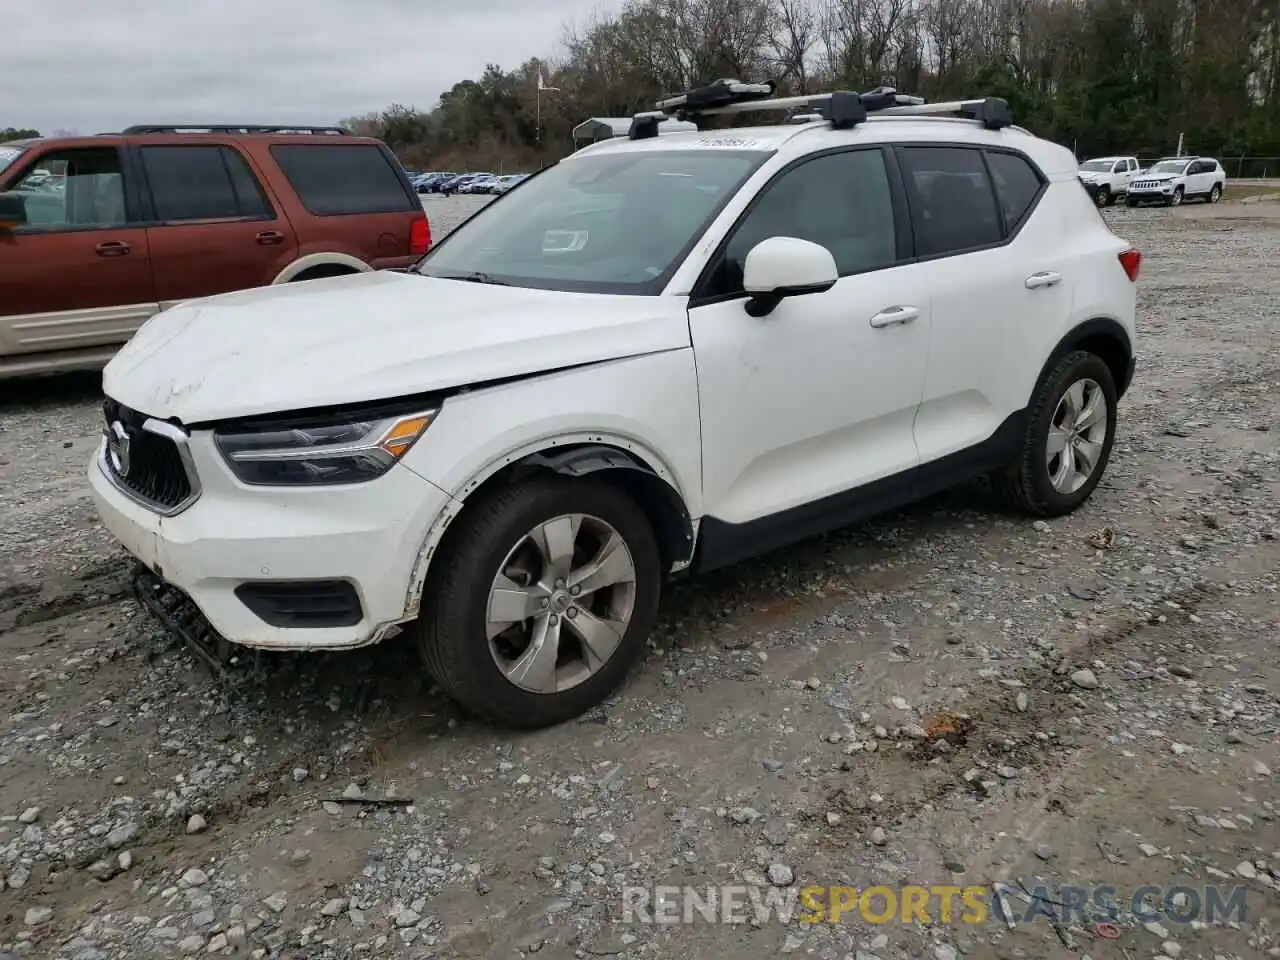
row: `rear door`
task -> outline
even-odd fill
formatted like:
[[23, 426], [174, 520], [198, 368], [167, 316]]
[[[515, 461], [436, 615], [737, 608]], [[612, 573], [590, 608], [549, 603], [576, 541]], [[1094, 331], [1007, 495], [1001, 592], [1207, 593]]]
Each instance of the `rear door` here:
[[268, 149], [291, 189], [289, 216], [298, 227], [301, 255], [336, 252], [352, 256], [376, 268], [405, 267], [419, 259], [411, 253], [411, 228], [414, 220], [424, 220], [422, 200], [411, 187], [390, 150], [380, 143], [335, 143], [313, 142], [323, 138], [306, 138], [312, 142], [274, 143]]
[[993, 441], [992, 450], [1017, 426], [1013, 416], [1027, 404], [1028, 392], [1021, 381], [1030, 357], [1043, 358], [1046, 338], [1064, 329], [1070, 316], [1075, 254], [1059, 237], [1063, 219], [1060, 211], [1039, 209], [1049, 190], [1046, 178], [1023, 154], [1010, 150], [953, 144], [896, 147], [911, 208], [917, 258], [926, 265], [929, 289], [947, 292], [934, 298], [928, 369], [914, 434], [923, 464]]
[[131, 149], [147, 187], [152, 224], [147, 228], [157, 298], [166, 306], [179, 301], [269, 284], [298, 254], [297, 238], [288, 220], [274, 207], [243, 156], [232, 145], [212, 143], [192, 144], [148, 144]]
[[1191, 179], [1194, 185], [1188, 188], [1188, 192], [1207, 196], [1212, 189], [1217, 179], [1217, 163], [1211, 159], [1201, 159], [1196, 162], [1194, 175]]
[[148, 255], [147, 236], [136, 194], [124, 176], [122, 152], [113, 145], [50, 150], [8, 173], [0, 188], [25, 197], [26, 222], [0, 236], [0, 356], [78, 349], [124, 343], [157, 309]]

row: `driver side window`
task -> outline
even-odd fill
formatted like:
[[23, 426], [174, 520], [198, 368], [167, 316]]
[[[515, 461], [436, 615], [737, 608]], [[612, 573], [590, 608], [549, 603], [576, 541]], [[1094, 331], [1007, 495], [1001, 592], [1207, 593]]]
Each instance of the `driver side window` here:
[[712, 281], [708, 296], [728, 296], [742, 293], [744, 260], [752, 248], [765, 239], [782, 236], [805, 239], [826, 247], [832, 253], [841, 277], [891, 265], [898, 259], [893, 203], [882, 151], [873, 148], [825, 155], [804, 162], [782, 174], [768, 186], [732, 232]]
[[23, 229], [43, 231], [117, 226], [128, 223], [119, 152], [114, 148], [85, 148], [46, 154], [23, 177], [12, 190], [25, 196], [26, 222]]

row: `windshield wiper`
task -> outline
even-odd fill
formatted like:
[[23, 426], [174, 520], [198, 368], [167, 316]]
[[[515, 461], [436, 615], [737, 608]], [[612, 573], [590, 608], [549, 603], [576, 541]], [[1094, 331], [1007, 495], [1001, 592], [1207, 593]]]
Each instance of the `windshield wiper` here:
[[505, 282], [495, 279], [489, 274], [477, 271], [453, 278], [464, 281], [494, 285], [511, 285]]

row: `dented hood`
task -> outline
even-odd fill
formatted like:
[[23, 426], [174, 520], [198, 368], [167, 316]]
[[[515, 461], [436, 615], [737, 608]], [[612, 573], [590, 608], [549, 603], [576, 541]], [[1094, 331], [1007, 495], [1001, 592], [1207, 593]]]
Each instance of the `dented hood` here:
[[396, 272], [375, 272], [250, 290], [180, 304], [151, 318], [104, 368], [104, 392], [110, 397], [149, 416], [192, 423], [392, 398], [690, 346], [684, 298], [575, 294], [432, 278]]

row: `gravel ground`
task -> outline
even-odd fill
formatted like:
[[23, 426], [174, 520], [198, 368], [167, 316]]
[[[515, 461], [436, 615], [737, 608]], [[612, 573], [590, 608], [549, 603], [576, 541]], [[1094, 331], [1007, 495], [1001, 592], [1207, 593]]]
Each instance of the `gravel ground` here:
[[[1107, 210], [1118, 231], [1145, 250], [1139, 378], [1125, 403], [1110, 473], [1090, 505], [1066, 520], [1033, 523], [995, 511], [980, 485], [669, 591], [653, 651], [620, 695], [584, 720], [532, 735], [508, 736], [462, 718], [424, 681], [411, 652], [394, 640], [366, 652], [271, 659], [264, 683], [225, 690], [152, 627], [126, 595], [125, 560], [96, 524], [82, 477], [98, 432], [94, 376], [5, 385], [0, 424], [0, 957], [105, 958], [212, 956], [538, 958], [634, 957], [763, 960], [784, 952], [830, 960], [993, 958], [1251, 958], [1280, 956], [1280, 836], [1275, 775], [1280, 769], [1280, 436], [1275, 425], [1280, 382], [1280, 212], [1275, 204], [1226, 204], [1170, 210]], [[1247, 891], [1245, 919], [1205, 924], [1119, 916], [1114, 929], [1071, 918], [1010, 928], [996, 921], [871, 924], [849, 913], [838, 923], [645, 924], [623, 914], [623, 885], [740, 883], [790, 892], [810, 884], [1003, 884], [1015, 909], [1023, 887], [1108, 884], [1119, 890], [1241, 884]], [[444, 233], [484, 199], [426, 199], [435, 232]]]

